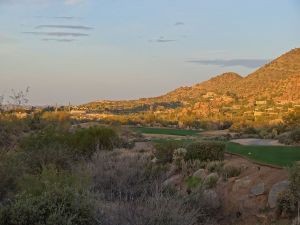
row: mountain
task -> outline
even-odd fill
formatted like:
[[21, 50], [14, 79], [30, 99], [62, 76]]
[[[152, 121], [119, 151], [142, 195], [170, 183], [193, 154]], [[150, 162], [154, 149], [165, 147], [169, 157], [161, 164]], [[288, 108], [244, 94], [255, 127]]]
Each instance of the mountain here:
[[173, 108], [204, 102], [208, 99], [216, 99], [219, 101], [216, 107], [220, 106], [225, 95], [234, 99], [234, 101], [245, 101], [249, 103], [261, 100], [276, 101], [288, 103], [291, 102], [296, 102], [300, 103], [300, 48], [296, 48], [284, 54], [271, 62], [267, 64], [245, 77], [232, 72], [222, 74], [209, 80], [190, 87], [181, 87], [162, 96], [151, 98], [145, 98], [137, 100], [125, 101], [98, 101], [89, 103], [82, 106], [86, 108], [108, 112], [112, 109], [117, 110], [118, 113], [122, 113], [123, 108], [127, 112], [135, 112], [152, 110], [160, 106], [167, 108]]

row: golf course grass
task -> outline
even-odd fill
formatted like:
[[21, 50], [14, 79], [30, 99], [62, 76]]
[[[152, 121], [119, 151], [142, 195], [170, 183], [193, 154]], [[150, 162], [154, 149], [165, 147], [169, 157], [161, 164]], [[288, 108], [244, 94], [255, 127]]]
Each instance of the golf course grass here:
[[161, 128], [155, 128], [145, 127], [141, 127], [139, 128], [134, 128], [135, 131], [140, 133], [147, 134], [157, 134], [168, 135], [185, 136], [194, 136], [199, 134], [199, 131], [195, 130], [189, 130], [179, 129]]
[[298, 146], [250, 146], [242, 145], [235, 143], [228, 142], [226, 146], [226, 150], [227, 152], [236, 154], [247, 157], [248, 158], [257, 162], [275, 165], [284, 167], [293, 165], [296, 161], [300, 161], [300, 147]]

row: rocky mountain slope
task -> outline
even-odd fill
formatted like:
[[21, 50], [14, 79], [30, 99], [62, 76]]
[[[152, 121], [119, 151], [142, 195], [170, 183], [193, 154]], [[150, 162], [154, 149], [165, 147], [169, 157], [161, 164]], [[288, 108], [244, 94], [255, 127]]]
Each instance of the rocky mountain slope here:
[[158, 106], [162, 106], [169, 108], [179, 107], [187, 103], [193, 103], [202, 101], [203, 97], [211, 97], [214, 95], [225, 95], [241, 99], [244, 99], [249, 102], [257, 100], [267, 100], [287, 102], [300, 102], [300, 48], [296, 48], [284, 54], [278, 58], [267, 64], [245, 77], [244, 77], [232, 72], [223, 74], [215, 77], [209, 80], [190, 87], [181, 87], [162, 96], [151, 98], [145, 98], [137, 100], [127, 101], [98, 101], [89, 103], [84, 106], [90, 109], [97, 108], [116, 109], [120, 109], [124, 108], [129, 109], [135, 109], [135, 111], [149, 110], [153, 105]]

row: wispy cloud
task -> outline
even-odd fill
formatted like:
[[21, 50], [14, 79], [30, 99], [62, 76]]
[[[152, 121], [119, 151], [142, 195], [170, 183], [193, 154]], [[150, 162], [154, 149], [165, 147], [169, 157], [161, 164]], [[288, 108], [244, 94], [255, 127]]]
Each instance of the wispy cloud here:
[[159, 39], [149, 40], [149, 42], [164, 43], [172, 42], [176, 42], [178, 40], [172, 39], [166, 39], [162, 36], [163, 37], [157, 38]]
[[269, 62], [271, 60], [263, 59], [234, 59], [228, 60], [217, 59], [213, 60], [189, 60], [185, 62], [192, 63], [193, 63], [205, 65], [213, 65], [225, 67], [240, 66], [246, 67], [249, 68], [257, 68]]
[[85, 33], [65, 32], [21, 32], [24, 34], [41, 35], [48, 36], [65, 37], [77, 37], [88, 36], [90, 35]]
[[178, 26], [184, 26], [185, 24], [185, 23], [180, 21], [178, 22], [177, 22], [173, 25]]
[[77, 40], [73, 39], [63, 39], [49, 38], [40, 39], [43, 41], [48, 41], [46, 42], [50, 41], [51, 43], [51, 41], [58, 42], [72, 42]]
[[53, 28], [62, 29], [71, 29], [86, 30], [91, 30], [95, 28], [87, 26], [75, 25], [38, 25], [40, 26], [36, 26], [35, 29]]

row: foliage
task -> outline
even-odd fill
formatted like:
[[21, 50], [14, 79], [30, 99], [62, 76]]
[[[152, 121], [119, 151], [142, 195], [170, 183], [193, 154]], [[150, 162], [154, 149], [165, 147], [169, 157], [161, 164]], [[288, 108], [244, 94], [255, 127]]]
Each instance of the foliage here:
[[13, 201], [7, 203], [2, 207], [0, 209], [0, 225], [30, 225], [34, 224], [47, 225], [57, 224], [76, 225], [92, 225], [97, 224], [95, 209], [90, 195], [83, 186], [81, 182], [82, 178], [75, 178], [74, 176], [67, 173], [60, 173], [52, 168], [44, 168], [40, 176], [28, 176], [23, 178], [21, 186], [21, 191]]
[[296, 213], [299, 206], [300, 198], [300, 165], [298, 164], [294, 164], [289, 170], [289, 180], [290, 182], [289, 189], [281, 193], [280, 194], [277, 203], [278, 212], [281, 213], [279, 214], [284, 213], [290, 215], [292, 215]]
[[221, 172], [222, 175], [225, 180], [227, 180], [229, 178], [234, 177], [238, 177], [241, 173], [241, 168], [239, 167], [234, 166], [230, 165], [225, 165], [227, 166], [224, 166]]
[[225, 144], [220, 142], [215, 142], [206, 141], [202, 142], [199, 142], [193, 143], [188, 146], [187, 147], [187, 154], [186, 152], [185, 160], [194, 160], [198, 159], [201, 161], [208, 161], [223, 160], [224, 158], [225, 148]]
[[92, 156], [97, 150], [110, 150], [119, 144], [119, 139], [117, 133], [111, 129], [100, 127], [95, 127], [91, 128], [77, 130], [73, 132], [67, 131], [57, 130], [49, 128], [34, 133], [23, 139], [21, 144], [21, 148], [25, 155], [31, 162], [34, 167], [36, 162], [39, 169], [44, 164], [49, 164], [51, 163], [59, 166], [65, 168], [68, 163], [73, 160], [81, 157], [88, 158]]
[[123, 152], [115, 151], [113, 152], [98, 152], [93, 158], [89, 166], [94, 178], [94, 188], [102, 194], [104, 199], [111, 200], [119, 199], [126, 201], [134, 199], [151, 193], [159, 183], [162, 183], [162, 170], [156, 170], [150, 162], [150, 156], [145, 155], [145, 153], [129, 152]]
[[204, 186], [209, 189], [214, 188], [217, 186], [218, 180], [219, 178], [217, 174], [213, 175], [215, 174], [212, 174], [206, 178], [204, 182]]
[[224, 162], [220, 161], [210, 161], [212, 162], [208, 162], [206, 165], [206, 168], [209, 172], [214, 173], [212, 172], [220, 173], [222, 171], [224, 164]]
[[202, 184], [202, 180], [200, 178], [192, 176], [191, 176], [187, 178], [186, 181], [187, 187], [190, 189], [194, 189], [198, 187]]
[[167, 163], [171, 163], [173, 159], [173, 155], [175, 150], [179, 148], [184, 147], [182, 143], [174, 141], [171, 141], [167, 142], [157, 143], [155, 146], [155, 152], [154, 154], [157, 159], [159, 163], [163, 163], [163, 164]]
[[287, 215], [292, 214], [297, 211], [297, 200], [293, 194], [290, 190], [286, 190], [286, 191], [280, 193], [277, 200], [277, 209], [279, 214], [283, 213]]

